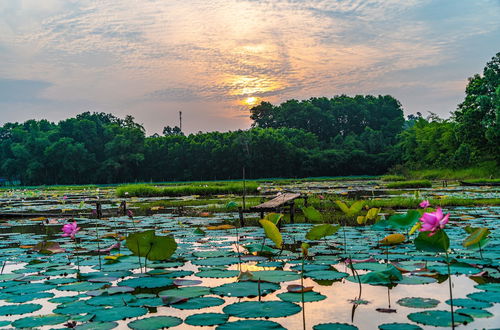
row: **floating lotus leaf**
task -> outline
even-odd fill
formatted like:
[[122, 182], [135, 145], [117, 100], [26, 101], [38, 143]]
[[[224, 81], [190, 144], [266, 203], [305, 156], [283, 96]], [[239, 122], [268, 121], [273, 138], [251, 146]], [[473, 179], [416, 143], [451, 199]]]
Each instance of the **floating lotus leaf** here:
[[199, 314], [194, 314], [187, 317], [185, 321], [186, 324], [194, 326], [211, 326], [220, 325], [226, 323], [228, 319], [228, 315], [220, 313], [203, 313]]
[[0, 327], [5, 327], [10, 324], [10, 321], [0, 321]]
[[401, 280], [400, 280], [396, 283], [400, 284], [407, 285], [419, 285], [433, 283], [437, 282], [437, 279], [433, 278], [434, 277], [422, 276], [414, 276], [412, 275], [408, 276], [404, 275]]
[[42, 305], [38, 304], [28, 303], [29, 304], [15, 305], [6, 305], [0, 306], [0, 315], [3, 316], [16, 315], [20, 315], [34, 312], [42, 308]]
[[237, 257], [221, 257], [219, 258], [215, 258], [199, 259], [192, 262], [194, 265], [203, 266], [220, 266], [236, 264], [240, 261]]
[[128, 318], [136, 317], [144, 315], [149, 311], [146, 308], [125, 306], [118, 307], [113, 307], [105, 309], [102, 308], [95, 312], [95, 317], [94, 321], [101, 322], [105, 322], [122, 320]]
[[476, 289], [495, 292], [500, 292], [500, 283], [486, 283], [484, 284], [480, 284], [475, 286]]
[[349, 274], [343, 272], [339, 272], [331, 270], [316, 270], [314, 271], [309, 271], [304, 273], [304, 276], [309, 277], [315, 280], [339, 280], [343, 278], [346, 278]]
[[73, 302], [79, 299], [78, 296], [64, 296], [62, 297], [58, 297], [51, 299], [47, 300], [50, 302], [56, 304], [62, 304], [66, 303]]
[[197, 286], [193, 287], [184, 287], [173, 289], [166, 290], [159, 292], [158, 296], [163, 297], [189, 298], [194, 298], [210, 294], [210, 288], [208, 287], [200, 286]]
[[11, 303], [23, 303], [37, 299], [49, 298], [53, 298], [54, 294], [49, 292], [37, 292], [33, 293], [18, 295], [14, 295], [4, 300]]
[[434, 308], [441, 302], [438, 300], [430, 298], [414, 297], [406, 297], [408, 298], [403, 298], [397, 301], [397, 305], [398, 304], [405, 307], [416, 308]]
[[247, 301], [230, 304], [224, 307], [223, 312], [229, 315], [243, 318], [274, 317], [283, 317], [293, 315], [301, 311], [301, 307], [293, 303], [281, 301]]
[[[429, 325], [439, 327], [452, 327], [451, 313], [449, 311], [435, 310], [430, 310], [432, 311], [427, 311], [412, 313], [407, 316], [411, 321], [425, 325]], [[469, 316], [458, 314], [455, 311], [454, 316], [455, 325], [467, 324], [473, 321], [473, 318]]]
[[[321, 264], [304, 264], [304, 271], [311, 271], [322, 270], [326, 270], [330, 269], [330, 267], [329, 265]], [[300, 264], [292, 267], [290, 268], [296, 271], [301, 271], [302, 269], [302, 265]]]
[[[0, 281], [6, 281], [18, 279], [23, 277], [23, 275], [12, 273], [8, 274], [0, 274]], [[1, 282], [0, 284], [1, 286]]]
[[313, 330], [356, 330], [359, 329], [355, 326], [350, 324], [344, 323], [322, 323], [324, 324], [320, 324], [313, 326]]
[[[259, 295], [258, 288], [259, 290], [259, 284], [256, 282], [244, 281], [246, 282], [236, 282], [224, 284], [220, 286], [212, 288], [211, 291], [212, 293], [220, 296], [237, 297], [255, 297]], [[261, 282], [260, 285], [260, 295], [264, 296], [277, 290], [281, 287], [277, 284], [265, 282]]]
[[101, 288], [105, 284], [101, 283], [81, 282], [76, 282], [74, 283], [59, 285], [56, 290], [63, 291], [74, 291], [81, 292], [95, 290]]
[[256, 281], [260, 279], [260, 281], [277, 283], [282, 282], [295, 280], [300, 279], [300, 275], [292, 271], [271, 270], [269, 271], [260, 271], [252, 272], [252, 280]]
[[85, 301], [73, 301], [75, 302], [71, 302], [59, 305], [55, 310], [54, 308], [54, 313], [60, 314], [71, 315], [77, 314], [94, 313], [99, 310], [103, 308], [99, 306], [93, 306], [88, 304], [87, 305]]
[[114, 322], [89, 322], [91, 323], [87, 323], [80, 325], [79, 325], [74, 329], [77, 330], [108, 330], [115, 329], [118, 325], [118, 323]]
[[49, 314], [49, 315], [30, 316], [19, 319], [13, 322], [12, 325], [17, 328], [34, 328], [43, 326], [48, 325], [54, 325], [66, 322], [69, 318], [68, 316], [64, 315]]
[[[492, 307], [492, 304], [488, 302], [475, 300], [474, 299], [460, 298], [454, 298], [453, 301], [453, 305], [455, 306], [467, 308], [476, 308], [474, 309], [487, 308]], [[449, 305], [451, 304], [451, 300], [449, 299], [444, 302]]]
[[163, 306], [164, 304], [163, 300], [161, 298], [157, 297], [153, 297], [149, 298], [139, 298], [128, 303], [127, 304], [128, 306], [137, 307], [156, 307]]
[[124, 280], [118, 283], [118, 285], [123, 286], [127, 286], [135, 288], [158, 288], [173, 285], [173, 280], [169, 278], [165, 277], [149, 276], [145, 276], [139, 277]]
[[380, 263], [376, 262], [360, 262], [358, 263], [353, 263], [353, 265], [354, 269], [359, 270], [382, 271], [384, 270], [388, 267], [386, 266], [388, 265]]
[[135, 298], [136, 297], [130, 294], [120, 294], [110, 295], [104, 294], [106, 295], [102, 295], [95, 297], [93, 297], [85, 301], [86, 304], [94, 306], [123, 306], [127, 304], [129, 302], [134, 300]]
[[55, 288], [56, 286], [54, 285], [42, 283], [30, 283], [26, 284], [17, 286], [9, 287], [2, 290], [4, 293], [17, 294], [23, 294], [47, 291]]
[[181, 318], [170, 316], [152, 316], [154, 317], [145, 318], [133, 321], [128, 323], [128, 327], [135, 330], [152, 330], [168, 328], [175, 327], [183, 323]]
[[499, 292], [486, 291], [484, 292], [475, 292], [467, 295], [467, 297], [471, 298], [472, 299], [484, 302], [499, 303], [500, 303], [500, 294], [497, 293]]
[[422, 328], [420, 326], [412, 324], [406, 323], [385, 323], [387, 324], [382, 324], [378, 326], [378, 329], [381, 330], [422, 330]]
[[195, 280], [181, 279], [177, 279], [173, 281], [173, 284], [177, 286], [187, 286], [198, 285], [202, 283], [202, 281], [200, 280]]
[[455, 311], [455, 313], [461, 314], [465, 314], [470, 316], [473, 318], [486, 318], [493, 317], [493, 314], [490, 312], [482, 309], [470, 308], [463, 308]]
[[194, 298], [190, 299], [187, 301], [172, 305], [172, 307], [179, 309], [186, 310], [204, 309], [203, 308], [218, 306], [224, 304], [224, 300], [220, 298], [214, 297], [197, 297], [199, 298]]
[[225, 270], [216, 269], [212, 270], [204, 270], [197, 273], [195, 275], [199, 277], [206, 278], [225, 278], [236, 277], [238, 276], [240, 272], [235, 270]]
[[278, 323], [272, 321], [258, 320], [237, 320], [239, 321], [229, 322], [221, 325], [216, 328], [216, 330], [253, 330], [257, 329], [262, 330], [287, 330]]
[[[475, 274], [481, 271], [477, 268], [468, 264], [464, 263], [457, 263], [459, 262], [450, 264], [450, 270], [451, 274]], [[431, 265], [427, 267], [429, 270], [437, 272], [440, 274], [447, 275], [448, 273], [448, 266], [446, 265], [443, 264], [439, 265]]]
[[[286, 292], [285, 293], [281, 293], [277, 295], [278, 298], [284, 301], [291, 302], [302, 302], [302, 293], [298, 293]], [[320, 301], [326, 299], [326, 296], [316, 292], [308, 291], [310, 292], [304, 292], [303, 294], [304, 302], [311, 302]]]
[[[389, 285], [397, 282], [403, 279], [401, 272], [391, 265], [388, 265], [386, 270], [382, 271], [373, 271], [359, 276], [361, 283], [369, 284], [374, 285]], [[350, 281], [355, 282], [359, 281], [352, 276], [347, 279]]]

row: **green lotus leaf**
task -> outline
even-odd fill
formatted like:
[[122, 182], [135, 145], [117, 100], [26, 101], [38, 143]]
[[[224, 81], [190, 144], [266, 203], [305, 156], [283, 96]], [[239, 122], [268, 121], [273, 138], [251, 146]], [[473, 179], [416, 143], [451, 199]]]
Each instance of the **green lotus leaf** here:
[[221, 325], [216, 328], [216, 330], [253, 330], [257, 329], [262, 330], [287, 330], [278, 323], [272, 321], [258, 320], [237, 320], [239, 321], [229, 322]]
[[208, 287], [200, 286], [196, 286], [194, 287], [184, 287], [166, 290], [159, 292], [158, 296], [163, 297], [164, 297], [187, 298], [189, 298], [188, 299], [202, 296], [210, 294], [210, 288]]
[[344, 323], [322, 323], [324, 324], [320, 324], [313, 326], [313, 330], [356, 330], [359, 329], [355, 326], [350, 324]]
[[99, 322], [106, 322], [122, 320], [127, 318], [131, 318], [141, 316], [147, 314], [148, 310], [145, 308], [139, 307], [122, 306], [118, 307], [113, 307], [104, 309], [102, 308], [96, 311], [94, 321]]
[[13, 322], [12, 325], [17, 328], [35, 328], [48, 325], [54, 325], [66, 322], [69, 318], [68, 316], [64, 315], [48, 314], [50, 315], [44, 315], [24, 317]]
[[128, 323], [128, 327], [134, 330], [152, 330], [168, 328], [175, 327], [183, 323], [181, 318], [170, 316], [154, 316], [137, 320]]
[[220, 325], [226, 323], [228, 319], [228, 315], [220, 313], [203, 313], [199, 314], [194, 314], [187, 317], [185, 321], [186, 324], [194, 326], [211, 326]]
[[378, 329], [381, 330], [422, 330], [422, 328], [420, 326], [412, 324], [406, 323], [386, 323], [378, 326]]
[[28, 303], [29, 304], [15, 305], [6, 305], [0, 306], [0, 315], [3, 316], [16, 315], [20, 315], [34, 312], [42, 308], [42, 305], [38, 304]]
[[228, 305], [223, 308], [223, 312], [231, 316], [246, 318], [256, 318], [263, 317], [267, 318], [282, 317], [293, 315], [301, 311], [301, 307], [293, 303], [281, 301], [247, 301], [243, 302], [239, 302]]
[[177, 248], [177, 244], [172, 236], [156, 236], [154, 230], [148, 230], [146, 231], [129, 234], [126, 240], [126, 246], [131, 250], [134, 255], [145, 257], [149, 260], [166, 260], [172, 256]]
[[[220, 296], [237, 297], [241, 298], [244, 297], [255, 297], [259, 295], [259, 285], [257, 282], [249, 281], [243, 282], [236, 282], [224, 284], [220, 286], [212, 288], [211, 291], [212, 293]], [[277, 290], [281, 287], [277, 284], [265, 282], [260, 282], [260, 295], [264, 296]]]
[[292, 302], [302, 302], [302, 297], [304, 302], [313, 302], [320, 301], [326, 299], [326, 296], [323, 295], [319, 293], [310, 291], [311, 292], [307, 292], [301, 293], [296, 293], [286, 292], [278, 294], [277, 297], [283, 301]]
[[118, 283], [119, 286], [128, 286], [134, 288], [158, 288], [173, 285], [173, 280], [169, 278], [165, 277], [151, 276], [143, 276], [134, 278], [124, 280]]
[[317, 225], [313, 227], [307, 232], [306, 237], [309, 240], [318, 240], [325, 237], [330, 236], [334, 234], [340, 229], [340, 225], [332, 226], [334, 225], [328, 224], [320, 224], [322, 225]]
[[[430, 310], [432, 311], [427, 311], [412, 313], [407, 316], [411, 321], [421, 324], [425, 325], [429, 325], [439, 327], [451, 327], [452, 325], [451, 313], [449, 311], [435, 310]], [[459, 314], [455, 312], [454, 315], [454, 320], [455, 326], [462, 324], [467, 324], [473, 321], [472, 317], [465, 315]]]
[[414, 297], [406, 297], [408, 298], [403, 298], [397, 301], [397, 305], [398, 304], [405, 307], [416, 308], [433, 308], [437, 306], [440, 303], [439, 300], [434, 299], [430, 298]]
[[215, 297], [197, 297], [199, 298], [194, 298], [190, 299], [187, 301], [172, 305], [172, 307], [183, 310], [193, 310], [200, 309], [217, 306], [224, 304], [225, 301], [223, 299]]

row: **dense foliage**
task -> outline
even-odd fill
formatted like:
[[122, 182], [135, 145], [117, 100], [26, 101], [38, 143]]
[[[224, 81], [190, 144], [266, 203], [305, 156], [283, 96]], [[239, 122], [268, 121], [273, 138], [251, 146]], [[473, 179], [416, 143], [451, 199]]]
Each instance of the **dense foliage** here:
[[452, 168], [456, 169], [475, 165], [489, 161], [490, 166], [497, 167], [500, 159], [500, 52], [484, 67], [483, 75], [476, 75], [470, 78], [465, 93], [465, 99], [454, 113], [451, 119], [443, 120], [432, 114], [426, 120], [420, 115], [410, 117], [406, 124], [407, 128], [401, 135], [399, 145], [403, 162], [407, 167], [416, 168]]
[[254, 126], [246, 131], [198, 133], [186, 136], [176, 127], [165, 127], [163, 134], [146, 137], [144, 128], [130, 116], [120, 119], [110, 114], [86, 112], [55, 124], [45, 120], [30, 120], [23, 123], [7, 123], [0, 128], [0, 179], [18, 180], [25, 184], [56, 184], [183, 180], [233, 179], [242, 177], [243, 167], [247, 178], [278, 177], [330, 176], [360, 174], [381, 174], [398, 164], [408, 168], [457, 168], [475, 165], [488, 160], [497, 166], [500, 156], [499, 148], [500, 142], [500, 52], [486, 66], [482, 76], [476, 75], [469, 79], [465, 99], [451, 119], [443, 120], [434, 115], [424, 118], [420, 114], [412, 115], [405, 121], [400, 103], [391, 96], [336, 96], [332, 98], [313, 98], [301, 101], [289, 100], [277, 106], [264, 102], [250, 110]]

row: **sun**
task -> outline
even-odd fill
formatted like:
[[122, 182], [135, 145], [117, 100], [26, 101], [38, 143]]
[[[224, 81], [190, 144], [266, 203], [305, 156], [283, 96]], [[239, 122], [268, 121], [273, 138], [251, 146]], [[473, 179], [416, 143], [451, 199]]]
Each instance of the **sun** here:
[[258, 100], [258, 98], [256, 97], [250, 96], [252, 97], [248, 97], [242, 102], [245, 104], [249, 106], [253, 106], [253, 105], [257, 104]]

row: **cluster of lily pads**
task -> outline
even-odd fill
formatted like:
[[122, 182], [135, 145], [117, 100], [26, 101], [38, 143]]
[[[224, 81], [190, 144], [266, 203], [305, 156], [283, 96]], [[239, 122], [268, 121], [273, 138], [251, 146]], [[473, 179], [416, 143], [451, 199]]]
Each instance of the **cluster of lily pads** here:
[[[356, 329], [354, 311], [377, 297], [364, 297], [361, 290], [366, 286], [384, 287], [438, 285], [459, 277], [468, 277], [477, 283], [473, 292], [443, 301], [427, 297], [407, 297], [397, 300], [397, 306], [416, 310], [407, 314], [407, 322], [387, 322], [379, 325], [379, 329], [420, 329], [419, 325], [452, 326], [471, 323], [482, 318], [499, 318], [487, 310], [500, 300], [498, 235], [493, 228], [497, 227], [500, 208], [494, 207], [477, 212], [475, 217], [459, 220], [469, 209], [460, 207], [450, 211], [450, 221], [444, 229], [443, 213], [435, 226], [420, 220], [424, 215], [439, 212], [426, 206], [418, 210], [411, 210], [385, 218], [380, 215], [380, 209], [365, 210], [362, 201], [350, 206], [337, 202], [347, 217], [355, 217], [359, 226], [355, 227], [329, 223], [320, 212], [309, 206], [301, 211], [312, 223], [285, 224], [281, 214], [271, 213], [260, 221], [261, 227], [240, 227], [230, 214], [220, 214], [213, 217], [181, 217], [168, 214], [141, 217], [123, 216], [103, 220], [81, 218], [46, 224], [43, 230], [32, 229], [34, 221], [25, 220], [7, 221], [1, 225], [0, 327], [29, 328], [46, 327], [50, 328], [105, 329], [127, 326], [132, 329], [158, 329], [179, 326], [208, 326], [220, 329], [283, 329], [284, 317], [302, 314], [302, 320], [293, 328], [334, 329]], [[322, 288], [333, 285], [359, 287], [359, 292], [352, 292], [356, 299], [340, 302], [353, 307], [352, 317], [347, 319], [338, 317], [333, 308], [328, 319], [306, 325], [306, 312], [314, 314], [306, 305], [334, 299], [321, 293]], [[377, 313], [394, 313], [396, 308], [377, 309]], [[437, 308], [441, 303], [459, 308], [454, 310]]]

